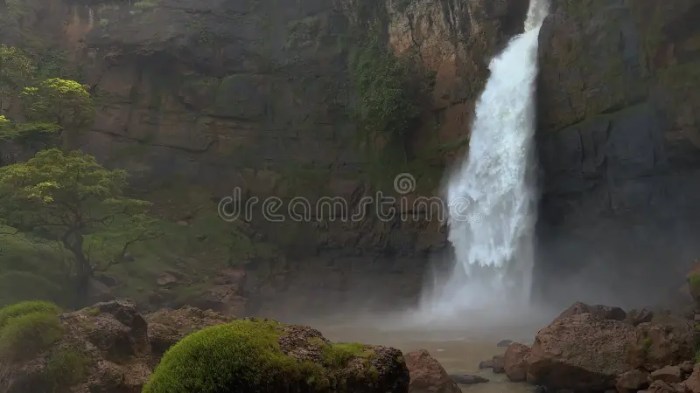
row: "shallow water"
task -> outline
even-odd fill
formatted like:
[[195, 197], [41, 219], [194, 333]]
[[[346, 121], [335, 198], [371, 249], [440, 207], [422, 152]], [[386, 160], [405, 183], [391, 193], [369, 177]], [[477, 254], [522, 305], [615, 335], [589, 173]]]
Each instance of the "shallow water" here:
[[508, 339], [529, 344], [534, 334], [534, 329], [494, 328], [489, 330], [457, 329], [444, 330], [420, 329], [372, 328], [333, 324], [324, 326], [316, 325], [326, 337], [333, 341], [357, 341], [378, 345], [391, 346], [406, 352], [422, 349], [428, 350], [443, 366], [451, 374], [464, 374], [477, 375], [490, 379], [488, 383], [466, 386], [462, 386], [462, 391], [472, 393], [530, 393], [534, 391], [533, 387], [525, 384], [510, 383], [504, 375], [497, 375], [489, 370], [479, 370], [478, 365], [480, 361], [486, 360], [497, 354], [503, 354], [505, 348], [498, 348], [496, 344], [503, 339]]

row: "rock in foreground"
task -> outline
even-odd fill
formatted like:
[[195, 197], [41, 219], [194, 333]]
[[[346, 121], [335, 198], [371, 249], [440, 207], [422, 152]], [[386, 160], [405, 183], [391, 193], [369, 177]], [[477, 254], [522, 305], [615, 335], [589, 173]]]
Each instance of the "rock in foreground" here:
[[165, 355], [142, 393], [215, 393], [225, 391], [246, 393], [309, 392], [340, 392], [355, 393], [406, 392], [408, 385], [408, 373], [400, 351], [390, 348], [352, 344], [332, 344], [317, 331], [308, 327], [288, 325], [268, 320], [239, 320], [205, 329], [188, 336], [170, 349]]
[[406, 364], [410, 373], [410, 378], [409, 393], [461, 393], [461, 390], [444, 369], [425, 349], [405, 354]]
[[[31, 355], [2, 360], [3, 371], [0, 377], [0, 391], [5, 393], [52, 392], [56, 391], [116, 393], [158, 392], [177, 393], [201, 393], [227, 391], [242, 393], [314, 392], [335, 393], [404, 393], [408, 391], [409, 374], [400, 351], [390, 348], [352, 344], [332, 344], [317, 331], [305, 326], [286, 325], [272, 321], [238, 320], [231, 322], [217, 313], [190, 308], [172, 311], [163, 311], [142, 317], [131, 303], [115, 301], [101, 304], [75, 312], [61, 315], [42, 313], [39, 322], [54, 321], [51, 340]], [[154, 373], [152, 368], [160, 362]]]
[[508, 347], [504, 356], [504, 370], [509, 379], [514, 382], [521, 382], [526, 380], [528, 366], [527, 357], [530, 353], [530, 348], [524, 344], [514, 343]]
[[538, 333], [528, 359], [528, 379], [532, 382], [556, 389], [572, 389], [576, 391], [603, 391], [614, 387], [617, 376], [632, 368], [626, 364], [626, 349], [635, 338], [635, 326], [616, 320], [604, 319], [589, 313], [583, 313], [557, 319]]

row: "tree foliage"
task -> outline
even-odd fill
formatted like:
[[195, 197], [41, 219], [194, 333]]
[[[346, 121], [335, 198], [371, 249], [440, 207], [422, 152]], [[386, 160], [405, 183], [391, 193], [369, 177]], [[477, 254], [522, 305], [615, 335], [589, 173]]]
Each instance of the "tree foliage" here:
[[31, 59], [22, 51], [16, 48], [4, 45], [0, 45], [0, 109], [2, 109], [6, 98], [18, 92], [24, 87], [32, 82], [36, 68]]
[[148, 228], [145, 212], [149, 206], [147, 202], [125, 197], [123, 193], [126, 183], [126, 172], [119, 170], [110, 170], [99, 165], [93, 157], [77, 151], [66, 153], [58, 149], [50, 149], [37, 153], [35, 157], [24, 163], [18, 163], [0, 168], [0, 215], [15, 227], [27, 230], [33, 230], [45, 236], [56, 239], [74, 256], [74, 267], [80, 296], [96, 266], [85, 253], [85, 235], [107, 230], [117, 220], [133, 220], [135, 241], [141, 240]]
[[35, 122], [15, 123], [3, 115], [0, 115], [0, 141], [7, 140], [17, 140], [24, 141], [48, 138], [52, 136], [57, 135], [60, 130], [59, 126], [53, 123]]
[[84, 129], [91, 124], [94, 118], [95, 111], [90, 94], [83, 85], [75, 81], [58, 78], [51, 78], [41, 82], [36, 86], [25, 88], [22, 93], [24, 111], [28, 119], [37, 122], [46, 122], [58, 124], [64, 130], [78, 131]]

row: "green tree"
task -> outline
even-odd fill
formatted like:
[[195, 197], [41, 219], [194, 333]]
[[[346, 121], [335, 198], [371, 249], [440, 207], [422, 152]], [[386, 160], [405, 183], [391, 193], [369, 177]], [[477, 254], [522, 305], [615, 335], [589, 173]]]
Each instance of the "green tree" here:
[[90, 126], [94, 119], [95, 111], [91, 96], [84, 86], [75, 81], [58, 78], [52, 78], [43, 81], [36, 86], [23, 88], [22, 96], [25, 115], [29, 120], [37, 122], [49, 122], [57, 124], [65, 131], [80, 131]]
[[22, 51], [16, 48], [4, 45], [0, 45], [0, 114], [4, 110], [8, 102], [8, 98], [18, 94], [22, 88], [31, 83], [36, 70], [36, 68], [31, 59]]
[[[66, 153], [56, 148], [37, 153], [35, 157], [24, 163], [18, 163], [0, 168], [0, 216], [12, 225], [23, 230], [32, 230], [44, 236], [58, 240], [73, 257], [73, 274], [76, 279], [76, 289], [79, 303], [85, 298], [90, 278], [99, 266], [91, 261], [85, 250], [85, 236], [106, 231], [116, 222], [130, 221], [133, 229], [133, 241], [127, 243], [116, 258], [123, 257], [128, 246], [134, 242], [144, 240], [149, 236], [148, 218], [145, 214], [149, 206], [148, 202], [125, 197], [123, 192], [126, 185], [126, 172], [119, 170], [110, 170], [100, 166], [92, 156], [77, 151]], [[102, 261], [109, 265], [115, 261]]]

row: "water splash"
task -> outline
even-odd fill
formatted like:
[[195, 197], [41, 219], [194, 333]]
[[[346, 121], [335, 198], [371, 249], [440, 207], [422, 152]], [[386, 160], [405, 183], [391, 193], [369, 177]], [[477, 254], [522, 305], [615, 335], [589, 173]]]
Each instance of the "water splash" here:
[[534, 226], [536, 219], [536, 191], [534, 175], [535, 158], [534, 151], [535, 83], [538, 71], [537, 56], [539, 30], [548, 11], [546, 0], [532, 0], [525, 25], [525, 32], [511, 40], [503, 52], [492, 60], [490, 65], [491, 75], [477, 104], [468, 155], [450, 176], [446, 192], [449, 208], [449, 239], [454, 249], [455, 265], [451, 275], [425, 298], [422, 307], [425, 312], [437, 317], [450, 317], [462, 311], [512, 305], [525, 304], [529, 301], [533, 263]]

